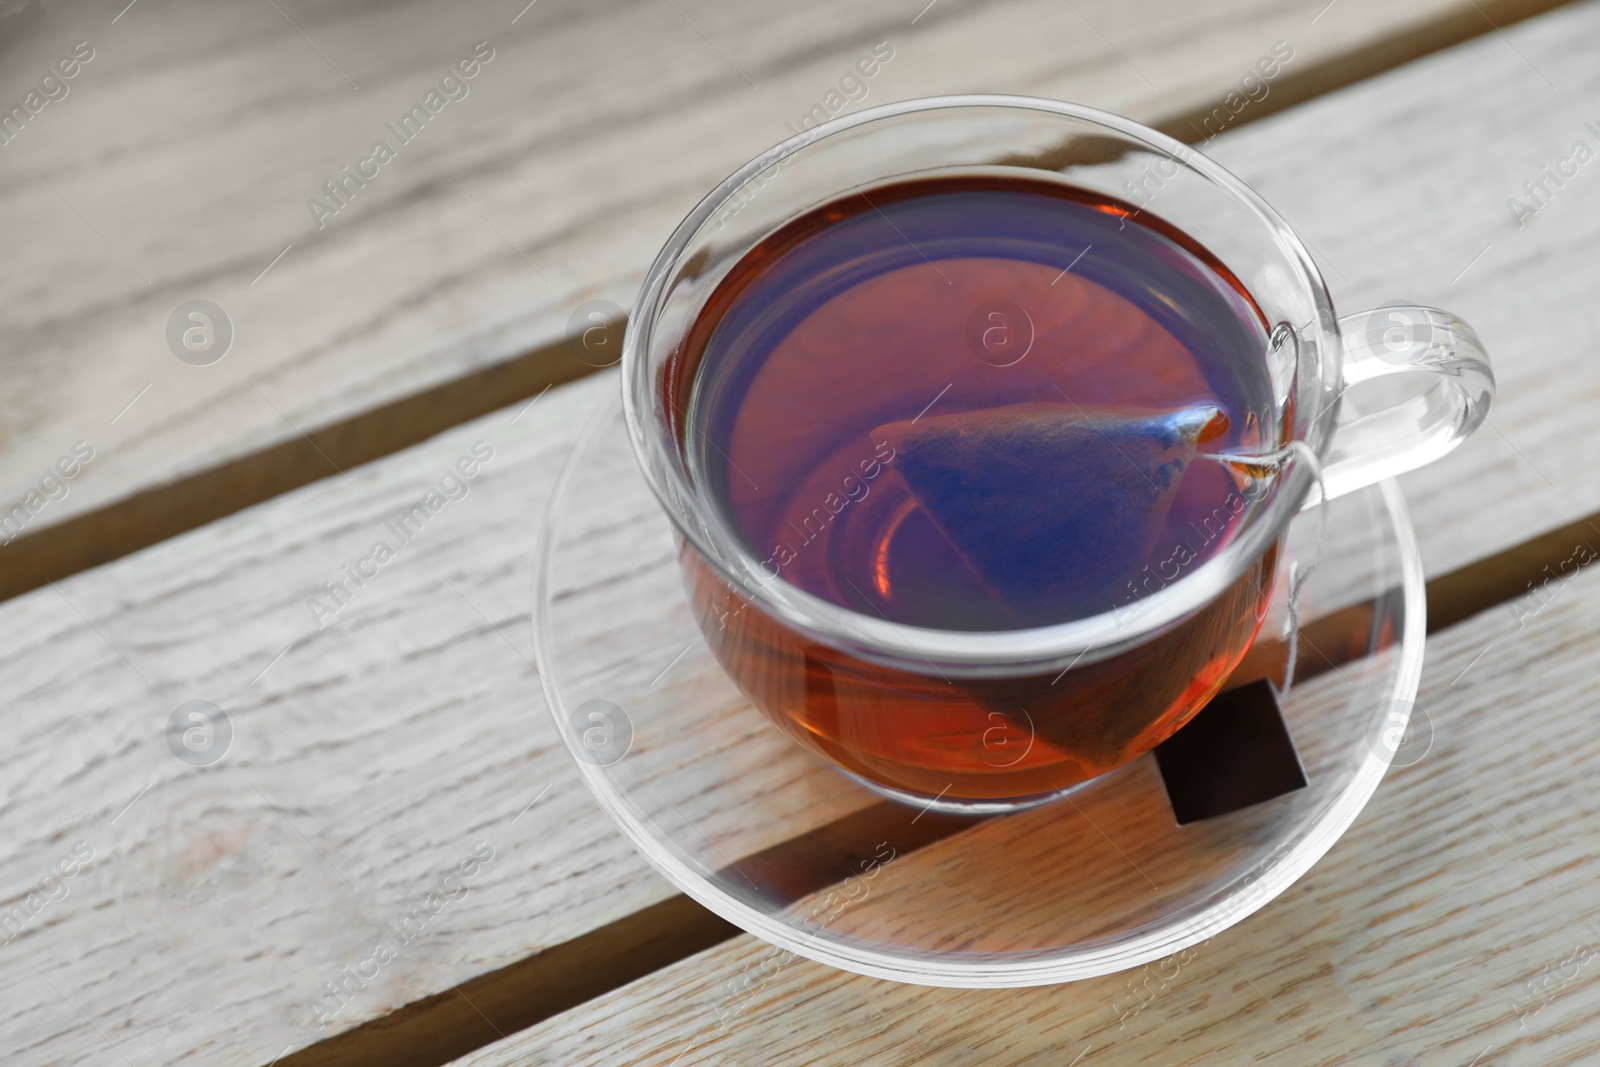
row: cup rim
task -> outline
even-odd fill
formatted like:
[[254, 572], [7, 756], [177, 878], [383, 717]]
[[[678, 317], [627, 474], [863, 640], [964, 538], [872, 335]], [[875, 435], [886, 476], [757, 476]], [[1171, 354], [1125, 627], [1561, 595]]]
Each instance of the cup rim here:
[[[1303, 504], [1318, 475], [1315, 469], [1328, 448], [1342, 380], [1341, 337], [1326, 283], [1299, 236], [1252, 188], [1199, 150], [1134, 120], [1082, 104], [1010, 94], [962, 94], [914, 98], [842, 115], [783, 140], [725, 178], [680, 222], [649, 266], [629, 317], [621, 356], [623, 417], [644, 478], [677, 531], [721, 577], [780, 621], [821, 642], [873, 662], [901, 669], [980, 676], [1069, 667], [1109, 658], [1181, 623], [1220, 596], [1274, 543]], [[686, 250], [736, 193], [755, 178], [818, 141], [854, 128], [915, 113], [968, 108], [1007, 108], [1036, 111], [1099, 125], [1164, 152], [1228, 192], [1261, 222], [1303, 286], [1316, 314], [1296, 331], [1317, 329], [1332, 366], [1330, 402], [1307, 417], [1306, 441], [1313, 463], [1286, 463], [1269, 513], [1244, 526], [1239, 536], [1188, 575], [1137, 601], [1136, 619], [1124, 619], [1128, 606], [1061, 623], [1012, 630], [960, 631], [920, 627], [865, 615], [814, 595], [763, 571], [751, 552], [733, 538], [730, 545], [744, 573], [730, 571], [722, 554], [679, 509], [683, 500], [698, 500], [698, 491], [677, 462], [653, 463], [650, 455], [660, 447], [651, 405], [656, 393], [647, 359], [658, 310], [668, 283]]]

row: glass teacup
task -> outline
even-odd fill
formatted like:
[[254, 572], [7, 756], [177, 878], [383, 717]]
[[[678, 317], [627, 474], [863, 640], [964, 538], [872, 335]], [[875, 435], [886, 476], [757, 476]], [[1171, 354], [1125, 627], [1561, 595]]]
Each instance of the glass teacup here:
[[[908, 101], [837, 119], [775, 146], [725, 181], [682, 223], [649, 269], [623, 347], [624, 401], [631, 440], [648, 481], [680, 534], [680, 562], [698, 623], [719, 661], [746, 696], [794, 739], [883, 795], [954, 811], [1005, 811], [1045, 801], [1155, 748], [1206, 705], [1252, 645], [1267, 609], [1288, 524], [1303, 508], [1430, 462], [1456, 446], [1483, 420], [1493, 395], [1493, 378], [1484, 351], [1470, 328], [1444, 311], [1403, 305], [1339, 319], [1305, 245], [1252, 190], [1194, 149], [1132, 121], [1081, 106], [1030, 98], [970, 96]], [[1026, 178], [1110, 205], [1117, 224], [1164, 225], [1192, 242], [1238, 284], [1261, 319], [1261, 343], [1229, 350], [1239, 372], [1261, 382], [1262, 448], [1228, 458], [1236, 487], [1221, 499], [1228, 536], [1203, 554], [1163, 550], [1101, 610], [1052, 624], [982, 631], [917, 626], [831, 601], [794, 584], [748, 542], [692, 458], [705, 431], [690, 412], [719, 298], [742, 261], [795, 219], [823, 205], [942, 175]], [[1396, 386], [1355, 416], [1344, 394], [1351, 386], [1394, 376]]]

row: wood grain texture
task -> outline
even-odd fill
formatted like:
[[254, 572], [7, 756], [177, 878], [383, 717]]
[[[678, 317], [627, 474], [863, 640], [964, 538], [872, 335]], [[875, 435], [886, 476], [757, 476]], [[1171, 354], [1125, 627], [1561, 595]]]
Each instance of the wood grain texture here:
[[[406, 473], [365, 467], [6, 604], [7, 751], [0, 816], [8, 848], [1, 898], [14, 907], [82, 840], [95, 855], [67, 892], [5, 944], [3, 1054], [9, 1062], [74, 1063], [111, 1054], [87, 1017], [134, 1063], [262, 1063], [629, 915], [666, 897], [659, 882], [604, 825], [543, 715], [527, 639], [527, 548], [538, 507], [582, 415], [609, 381], [597, 378], [451, 433], [396, 459]], [[480, 439], [495, 450], [462, 499], [453, 500], [320, 630], [307, 599], [389, 533], [385, 522], [425, 498]], [[324, 1027], [311, 1002], [419, 907], [481, 842], [495, 855], [363, 989], [351, 988]], [[232, 718], [232, 747], [215, 766], [191, 767], [173, 756], [163, 732], [175, 708], [192, 698], [215, 701]]]
[[[8, 1062], [50, 1064], [114, 1057], [107, 1040], [134, 1063], [269, 1061], [484, 976], [572, 944], [673, 895], [611, 829], [582, 789], [540, 706], [526, 635], [529, 541], [553, 475], [584, 413], [614, 381], [601, 377], [551, 391], [531, 407], [505, 409], [385, 460], [330, 479], [0, 606], [11, 744], [0, 758], [0, 899], [31, 909], [6, 943], [0, 1042]], [[1440, 247], [1500, 220], [1466, 213], [1458, 220], [1406, 191], [1413, 184], [1484, 181], [1471, 203], [1494, 203], [1500, 186], [1480, 168], [1544, 161], [1539, 102], [1496, 134], [1493, 154], [1467, 135], [1486, 107], [1513, 107], [1533, 78], [1517, 48], [1578, 94], [1585, 83], [1562, 49], [1596, 35], [1593, 5], [1564, 12], [1492, 38], [1216, 141], [1215, 151], [1294, 213], [1289, 174], [1318, 187], [1309, 159], [1364, 173], [1348, 154], [1361, 152], [1387, 192], [1328, 202], [1327, 235], [1296, 217], [1321, 250], [1340, 258], [1340, 229], [1365, 235], [1352, 285], [1401, 285], [1420, 271], [1418, 217]], [[1517, 443], [1571, 494], [1540, 496], [1514, 458], [1490, 456], [1485, 475], [1412, 478], [1420, 534], [1440, 560], [1468, 561], [1580, 514], [1589, 489], [1560, 440], [1588, 428], [1580, 398], [1594, 381], [1568, 302], [1593, 267], [1586, 245], [1572, 237], [1597, 217], [1579, 181], [1518, 235], [1520, 252], [1464, 311], [1496, 342], [1484, 314], [1524, 352], [1526, 372], [1505, 374], [1497, 426], [1538, 426], [1538, 440]], [[368, 551], [392, 518], [422, 500], [480, 439], [495, 448], [463, 499], [453, 500], [321, 629], [306, 600]], [[214, 700], [231, 715], [236, 737], [222, 762], [196, 769], [172, 755], [163, 732], [172, 713], [187, 699]], [[350, 988], [322, 1028], [311, 1002], [443, 887], [450, 900], [362, 987]], [[1390, 143], [1361, 131], [1422, 128], [1411, 93], [1422, 93], [1439, 134], [1400, 180]], [[442, 880], [484, 844], [495, 850], [458, 892]], [[58, 890], [46, 872], [72, 860], [80, 841], [95, 856]], [[1481, 509], [1490, 488], [1523, 509], [1513, 514]], [[1298, 987], [1340, 1000], [1319, 970]], [[626, 544], [628, 533], [595, 516], [594, 529]], [[737, 825], [737, 811], [705, 815]]]
[[[30, 520], [0, 567], [0, 597], [97, 564], [518, 399], [585, 369], [562, 340], [579, 303], [598, 296], [625, 306], [651, 254], [692, 203], [732, 168], [781, 138], [880, 40], [895, 49], [858, 104], [972, 89], [1029, 93], [1086, 101], [1156, 123], [1187, 139], [1233, 125], [1551, 5], [1554, 0], [1346, 0], [1309, 15], [1300, 0], [1234, 0], [1222, 7], [1147, 0], [1138, 4], [944, 1], [918, 14], [891, 0], [793, 9], [622, 1], [508, 11], [488, 2], [324, 5], [144, 1], [114, 19], [49, 0], [3, 20], [0, 100], [18, 99], [77, 40], [88, 41], [95, 58], [0, 151], [0, 222], [19, 252], [0, 266], [0, 286], [18, 296], [0, 309], [0, 361], [12, 386], [0, 406], [0, 511], [8, 511], [77, 440], [95, 448], [96, 460]], [[478, 40], [488, 40], [496, 58], [332, 218], [315, 219], [306, 202], [352, 164]], [[230, 354], [212, 367], [185, 366], [167, 351], [166, 322], [179, 303], [199, 296], [221, 305], [237, 331]], [[1278, 39], [1296, 50], [1265, 98], [1220, 121], [1210, 112]]]
[[[1600, 734], [1588, 713], [1600, 651], [1600, 573], [1586, 571], [1547, 590], [1548, 606], [1529, 619], [1504, 604], [1432, 638], [1419, 703], [1433, 731], [1433, 746], [1416, 765], [1394, 769], [1355, 826], [1313, 871], [1266, 909], [1199, 947], [1192, 957], [1058, 987], [988, 991], [933, 989], [866, 979], [803, 960], [762, 970], [774, 949], [745, 935], [459, 1061], [461, 1067], [561, 1064], [895, 1064], [909, 1062], [1012, 1064], [1184, 1064], [1266, 1062], [1384, 1065], [1415, 1064], [1580, 1065], [1600, 1054], [1600, 1015], [1595, 996], [1600, 950], [1600, 908], [1589, 891], [1598, 867], [1592, 847], [1600, 817], [1591, 785], [1600, 763]], [[1313, 684], [1335, 692], [1345, 683], [1329, 674]], [[732, 989], [744, 1010], [730, 1016], [723, 1008]], [[1018, 847], [1049, 837], [1035, 829]]]

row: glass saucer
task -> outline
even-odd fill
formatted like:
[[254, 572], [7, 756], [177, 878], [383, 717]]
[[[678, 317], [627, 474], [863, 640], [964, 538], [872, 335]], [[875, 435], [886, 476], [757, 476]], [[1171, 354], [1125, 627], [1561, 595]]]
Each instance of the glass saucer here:
[[1268, 621], [1237, 677], [1269, 677], [1277, 687], [1308, 786], [1228, 815], [1178, 826], [1153, 757], [1146, 755], [1047, 804], [1008, 814], [974, 818], [883, 798], [784, 737], [725, 677], [698, 632], [680, 581], [673, 530], [635, 465], [617, 394], [611, 394], [576, 444], [553, 494], [536, 547], [533, 628], [539, 672], [555, 722], [599, 804], [644, 856], [679, 889], [718, 915], [778, 947], [768, 965], [783, 966], [786, 951], [861, 974], [913, 983], [973, 988], [1050, 984], [1096, 976], [1156, 961], [1203, 941], [1261, 908], [1308, 870], [1350, 826], [1394, 760], [1420, 679], [1425, 619], [1422, 567], [1402, 497], [1392, 481], [1307, 510], [1295, 519]]

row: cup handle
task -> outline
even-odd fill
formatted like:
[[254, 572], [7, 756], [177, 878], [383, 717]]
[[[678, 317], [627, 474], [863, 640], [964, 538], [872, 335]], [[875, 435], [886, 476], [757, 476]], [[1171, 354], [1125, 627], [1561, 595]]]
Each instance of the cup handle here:
[[1353, 412], [1348, 401], [1341, 405], [1332, 443], [1322, 466], [1323, 498], [1333, 498], [1430, 463], [1454, 449], [1484, 421], [1496, 390], [1493, 373], [1483, 345], [1471, 327], [1447, 311], [1424, 306], [1396, 305], [1343, 317], [1338, 321], [1343, 342], [1343, 375], [1346, 388], [1389, 375], [1426, 374], [1434, 379], [1425, 391], [1366, 415]]

